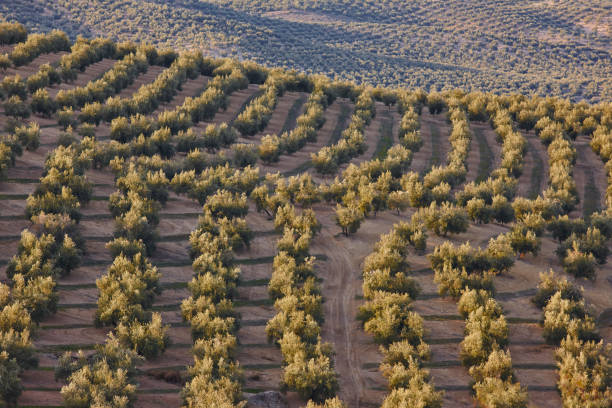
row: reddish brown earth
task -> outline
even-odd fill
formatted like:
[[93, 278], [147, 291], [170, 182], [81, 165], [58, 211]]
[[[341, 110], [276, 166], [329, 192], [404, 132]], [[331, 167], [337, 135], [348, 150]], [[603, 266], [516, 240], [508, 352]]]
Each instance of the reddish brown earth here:
[[420, 131], [424, 144], [414, 155], [411, 170], [421, 174], [428, 169], [431, 163], [432, 156], [434, 147], [432, 143], [432, 134], [436, 133], [438, 137], [437, 149], [439, 150], [439, 165], [444, 165], [446, 162], [446, 157], [447, 153], [450, 148], [450, 144], [448, 138], [451, 132], [451, 128], [444, 114], [436, 115], [432, 115], [424, 108], [420, 117], [421, 127]]
[[607, 173], [604, 164], [601, 159], [593, 150], [590, 146], [590, 139], [582, 134], [574, 142], [574, 146], [576, 150], [577, 154], [576, 162], [574, 168], [574, 178], [580, 200], [575, 210], [571, 215], [578, 217], [583, 217], [583, 207], [585, 203], [587, 192], [590, 183], [597, 189], [598, 196], [595, 203], [597, 209], [602, 209], [606, 207]]
[[[519, 179], [518, 190], [517, 192], [518, 196], [528, 196], [530, 191], [533, 179], [540, 178], [540, 186], [538, 190], [538, 194], [545, 190], [548, 184], [548, 155], [546, 147], [540, 142], [539, 138], [535, 135], [533, 131], [528, 132], [522, 132], [528, 141], [527, 150], [524, 156], [524, 164], [523, 171]], [[542, 169], [539, 175], [534, 174], [534, 169], [536, 166], [536, 157], [542, 164]]]

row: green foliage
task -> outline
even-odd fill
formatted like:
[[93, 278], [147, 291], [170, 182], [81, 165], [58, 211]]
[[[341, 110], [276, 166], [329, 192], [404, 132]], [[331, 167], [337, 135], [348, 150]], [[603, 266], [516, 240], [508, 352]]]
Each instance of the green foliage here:
[[147, 323], [143, 323], [136, 321], [127, 324], [122, 322], [118, 326], [116, 330], [117, 339], [123, 344], [132, 349], [137, 353], [147, 358], [153, 358], [158, 356], [170, 345], [170, 340], [167, 331], [170, 326], [162, 326], [161, 314], [157, 313], [153, 313], [151, 321]]
[[16, 23], [12, 23], [4, 22], [0, 24], [0, 44], [4, 45], [7, 44], [12, 44], [25, 41], [27, 37], [27, 30], [22, 24]]
[[577, 338], [583, 341], [599, 341], [599, 337], [596, 331], [595, 323], [592, 317], [588, 315], [585, 304], [583, 300], [577, 301], [562, 298], [562, 292], [556, 292], [549, 300], [544, 309], [544, 337], [549, 344], [558, 344], [569, 335]]
[[604, 347], [603, 341], [598, 343], [590, 341], [584, 342], [573, 336], [569, 336], [561, 341], [561, 346], [556, 352], [557, 365], [559, 370], [559, 377], [558, 386], [565, 406], [569, 407], [576, 406], [600, 406], [604, 407], [612, 401], [612, 391], [610, 387], [610, 382], [612, 374], [612, 365], [609, 358], [610, 346]]
[[569, 274], [579, 277], [583, 277], [591, 279], [595, 279], [595, 265], [596, 263], [595, 258], [592, 254], [581, 252], [576, 243], [574, 243], [573, 247], [568, 251], [567, 255], [563, 260], [564, 271]]
[[349, 207], [338, 205], [336, 209], [336, 216], [335, 214], [336, 224], [342, 229], [342, 233], [347, 236], [350, 234], [357, 232], [364, 218], [363, 212], [358, 208], [353, 206]]
[[63, 386], [61, 392], [65, 407], [76, 408], [83, 408], [93, 406], [101, 406], [121, 408], [133, 406], [136, 396], [136, 386], [131, 383], [126, 371], [122, 369], [113, 370], [105, 359], [90, 366], [86, 366], [75, 372], [70, 376], [68, 385]]
[[528, 405], [527, 390], [518, 383], [513, 383], [510, 381], [504, 381], [498, 378], [492, 377], [487, 377], [482, 381], [475, 384], [474, 387], [476, 394], [476, 399], [484, 406], [495, 408], [526, 408]]
[[307, 400], [311, 399], [317, 402], [322, 402], [333, 397], [339, 388], [337, 376], [333, 368], [333, 364], [329, 356], [321, 355], [308, 359], [301, 353], [296, 353], [294, 360], [289, 362], [283, 373], [283, 385], [291, 389], [296, 390], [300, 397]]
[[562, 299], [567, 299], [571, 301], [578, 301], [582, 298], [582, 294], [580, 290], [566, 279], [557, 279], [552, 269], [547, 272], [540, 273], [540, 282], [537, 288], [537, 292], [532, 301], [539, 308], [544, 308], [550, 299], [555, 293], [560, 292]]
[[13, 49], [9, 56], [15, 65], [18, 66], [26, 64], [33, 61], [39, 54], [62, 51], [68, 51], [70, 48], [70, 42], [66, 34], [60, 31], [55, 30], [48, 34], [30, 34], [25, 42], [16, 45]]
[[16, 128], [14, 132], [15, 135], [20, 142], [26, 149], [31, 151], [35, 150], [39, 147], [40, 143], [40, 129], [39, 125], [35, 121], [28, 126], [24, 125]]
[[461, 233], [467, 231], [468, 225], [468, 218], [464, 209], [455, 206], [445, 201], [442, 205], [438, 206], [433, 202], [429, 207], [419, 210], [418, 215], [424, 222], [428, 229], [432, 231], [437, 235], [442, 236], [447, 236], [449, 233], [454, 234]]
[[259, 156], [264, 163], [268, 163], [277, 162], [279, 159], [281, 151], [280, 148], [280, 140], [278, 136], [274, 135], [266, 135], [261, 138], [261, 142], [258, 146], [258, 152]]
[[513, 250], [519, 254], [524, 255], [531, 252], [534, 256], [537, 255], [541, 247], [541, 243], [534, 232], [530, 229], [523, 225], [516, 224], [508, 234]]
[[241, 168], [249, 166], [254, 166], [256, 163], [258, 158], [257, 151], [257, 147], [252, 144], [234, 144], [231, 148], [233, 152], [233, 164], [237, 167]]
[[152, 304], [154, 296], [160, 292], [159, 280], [160, 276], [158, 270], [149, 263], [139, 252], [131, 258], [121, 255], [115, 258], [106, 275], [95, 282], [100, 292], [95, 319], [97, 325], [116, 325], [122, 322], [130, 322], [134, 320], [144, 321], [145, 317], [144, 309], [149, 308]]
[[2, 399], [1, 405], [5, 406], [4, 404], [16, 405], [17, 399], [22, 392], [23, 386], [21, 385], [21, 381], [19, 377], [21, 370], [16, 360], [9, 357], [8, 353], [3, 350], [0, 354], [0, 396]]
[[24, 119], [29, 117], [31, 113], [30, 107], [18, 96], [14, 95], [9, 98], [4, 104], [4, 111], [6, 115], [11, 116], [15, 118], [20, 118]]

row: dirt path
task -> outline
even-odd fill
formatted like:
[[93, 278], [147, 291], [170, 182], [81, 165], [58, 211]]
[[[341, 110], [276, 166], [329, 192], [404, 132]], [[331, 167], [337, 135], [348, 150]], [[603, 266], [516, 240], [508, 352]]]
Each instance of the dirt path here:
[[211, 78], [207, 76], [200, 75], [194, 79], [189, 79], [184, 83], [182, 84], [181, 88], [174, 96], [171, 101], [159, 105], [159, 107], [150, 115], [155, 119], [161, 112], [173, 110], [184, 103], [187, 97], [195, 97], [200, 95], [210, 79]]
[[524, 162], [523, 171], [519, 179], [517, 196], [530, 198], [534, 198], [543, 191], [545, 190], [548, 180], [548, 156], [546, 148], [536, 136], [533, 131], [527, 133], [522, 132], [527, 141], [526, 153], [524, 156]]
[[480, 149], [480, 160], [478, 166], [478, 171], [475, 181], [481, 181], [485, 179], [489, 176], [491, 172], [499, 167], [501, 163], [501, 144], [497, 141], [495, 133], [488, 123], [481, 122], [469, 122], [473, 133], [473, 138], [472, 143], [476, 145], [475, 148]]
[[323, 286], [323, 291], [325, 295], [324, 311], [325, 321], [323, 327], [323, 336], [325, 340], [333, 342], [335, 354], [335, 367], [340, 376], [340, 386], [342, 398], [350, 407], [358, 407], [364, 391], [364, 382], [361, 375], [357, 357], [351, 338], [356, 331], [361, 330], [356, 319], [356, 313], [359, 305], [356, 297], [360, 289], [360, 273], [359, 262], [346, 247], [347, 241], [341, 238], [336, 238], [330, 229], [324, 228], [316, 240], [320, 242], [320, 247], [328, 257], [327, 263], [333, 267], [333, 273], [326, 276]]
[[211, 122], [201, 122], [197, 127], [204, 130], [210, 123], [219, 124], [224, 123], [228, 123], [236, 117], [243, 107], [245, 103], [259, 91], [260, 86], [256, 84], [250, 84], [248, 88], [234, 92], [228, 99], [228, 106], [226, 110], [219, 111]]
[[300, 101], [304, 102], [308, 96], [307, 94], [299, 92], [286, 92], [283, 96], [279, 98], [277, 105], [265, 129], [252, 137], [240, 140], [244, 142], [256, 142], [258, 145], [261, 138], [266, 135], [276, 135], [280, 136], [288, 120], [293, 122], [293, 126], [289, 126], [285, 131], [291, 131], [295, 125], [295, 121], [303, 112], [304, 104], [302, 103], [294, 114], [296, 115], [292, 118], [288, 117], [293, 106]]
[[450, 148], [449, 136], [451, 132], [451, 128], [444, 115], [432, 115], [424, 109], [420, 117], [421, 123], [421, 137], [423, 138], [424, 144], [413, 160], [413, 170], [421, 174], [425, 173], [430, 169], [432, 165], [444, 165], [446, 162], [447, 154]]
[[[476, 135], [472, 123], [468, 122], [472, 132], [472, 137], [466, 159], [466, 166], [467, 170], [465, 184], [476, 180], [479, 175], [481, 163], [481, 141]], [[457, 186], [458, 188], [462, 188], [461, 186]]]
[[[411, 166], [411, 170], [420, 174], [426, 171], [431, 159], [433, 150], [433, 139], [437, 137], [437, 128], [433, 129], [423, 121], [423, 114], [419, 116], [420, 125], [420, 135], [423, 141], [423, 144], [418, 151], [413, 154], [413, 158]], [[432, 134], [432, 132], [436, 132], [436, 134]]]
[[580, 200], [576, 208], [570, 215], [574, 217], [588, 217], [594, 212], [605, 208], [605, 199], [607, 187], [607, 177], [605, 168], [603, 163], [590, 146], [590, 139], [582, 134], [573, 142], [577, 153], [577, 157], [573, 174], [577, 189], [578, 195]]
[[328, 260], [317, 265], [317, 275], [323, 279], [322, 287], [325, 320], [322, 327], [322, 340], [332, 343], [335, 353], [335, 367], [339, 377], [340, 388], [339, 397], [351, 408], [379, 405], [383, 400], [387, 383], [378, 370], [382, 358], [378, 346], [370, 335], [364, 332], [357, 318], [359, 307], [363, 304], [362, 293], [362, 264], [364, 259], [373, 249], [381, 234], [388, 232], [393, 224], [403, 218], [387, 211], [374, 218], [366, 219], [358, 232], [348, 238], [340, 234], [340, 229], [335, 225], [333, 209], [319, 204], [315, 209], [318, 220], [324, 225], [321, 231], [313, 240], [311, 252], [325, 254]]

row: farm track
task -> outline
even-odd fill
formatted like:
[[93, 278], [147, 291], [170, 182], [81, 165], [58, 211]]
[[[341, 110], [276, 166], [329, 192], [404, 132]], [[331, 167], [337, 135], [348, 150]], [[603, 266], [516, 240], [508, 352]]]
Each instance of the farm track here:
[[522, 132], [527, 141], [527, 151], [525, 155], [523, 171], [519, 178], [517, 196], [534, 198], [546, 189], [548, 181], [548, 173], [549, 169], [548, 162], [548, 154], [546, 148], [536, 136], [533, 131], [528, 132]]
[[[466, 175], [465, 183], [476, 181], [480, 173], [481, 160], [486, 160], [486, 158], [482, 157], [481, 144], [486, 143], [476, 136], [472, 123], [468, 122], [471, 128], [472, 136], [468, 153], [466, 159], [467, 172]], [[463, 187], [461, 185], [456, 187], [460, 189]]]
[[[282, 130], [285, 128], [289, 112], [296, 102], [303, 100], [307, 94], [296, 92], [286, 92], [283, 96], [279, 98], [276, 109], [274, 111], [265, 129], [252, 137], [242, 138], [238, 140], [238, 142], [259, 144], [263, 136], [268, 135], [276, 135], [280, 136]], [[288, 128], [284, 130], [288, 131], [292, 130], [295, 125], [295, 120], [303, 111], [303, 103], [301, 107], [297, 112], [297, 116], [293, 119], [293, 127], [291, 124], [287, 124]]]
[[154, 66], [148, 66], [147, 71], [139, 75], [135, 78], [134, 82], [125, 88], [119, 93], [116, 95], [122, 98], [130, 97], [143, 85], [151, 83], [155, 81], [155, 80], [166, 68], [162, 66], [152, 65]]
[[211, 77], [207, 76], [200, 75], [193, 79], [188, 79], [169, 102], [161, 104], [151, 115], [151, 117], [156, 118], [161, 113], [165, 111], [172, 111], [183, 104], [188, 97], [194, 97], [198, 96], [202, 93]]
[[450, 148], [449, 136], [451, 132], [451, 128], [444, 115], [431, 115], [425, 108], [419, 118], [421, 125], [421, 133], [424, 143], [420, 150], [414, 156], [412, 166], [412, 170], [423, 175], [429, 171], [433, 165], [439, 166], [446, 163], [447, 154]]
[[571, 216], [588, 218], [593, 212], [601, 210], [606, 207], [607, 173], [604, 164], [591, 148], [589, 138], [585, 136], [579, 136], [574, 142], [577, 154], [576, 163], [574, 167], [574, 178], [580, 200], [576, 208], [570, 215]]
[[474, 136], [472, 142], [475, 143], [480, 152], [480, 156], [477, 175], [475, 181], [484, 181], [489, 177], [492, 171], [500, 167], [501, 161], [501, 144], [496, 140], [496, 136], [493, 130], [488, 123], [474, 122], [469, 122]]

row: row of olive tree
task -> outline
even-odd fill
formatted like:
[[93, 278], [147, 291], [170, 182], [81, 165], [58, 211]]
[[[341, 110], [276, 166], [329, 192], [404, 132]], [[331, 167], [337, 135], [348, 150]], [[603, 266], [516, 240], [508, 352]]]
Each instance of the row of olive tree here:
[[291, 154], [301, 149], [306, 143], [316, 141], [317, 135], [317, 131], [325, 124], [324, 111], [333, 101], [335, 97], [330, 88], [329, 79], [322, 77], [317, 77], [313, 79], [313, 88], [305, 105], [304, 112], [296, 121], [296, 127], [293, 129], [280, 135], [267, 135], [262, 138], [258, 148], [258, 153], [261, 160], [267, 163], [277, 162], [282, 154]]
[[395, 225], [389, 234], [382, 234], [372, 253], [365, 258], [363, 270], [363, 291], [366, 302], [360, 309], [359, 318], [363, 322], [365, 331], [373, 335], [376, 342], [380, 344], [384, 359], [379, 368], [387, 380], [390, 391], [381, 407], [389, 408], [415, 406], [426, 408], [437, 408], [441, 406], [443, 393], [436, 391], [430, 380], [429, 372], [422, 367], [424, 361], [428, 360], [430, 355], [429, 347], [424, 340], [425, 331], [422, 318], [418, 313], [411, 311], [411, 304], [418, 294], [419, 290], [418, 284], [409, 276], [407, 259], [409, 255], [408, 247], [412, 246], [421, 250], [425, 248], [420, 243], [426, 241], [424, 226], [414, 221], [409, 224], [403, 222]]
[[559, 376], [558, 385], [564, 406], [608, 406], [612, 398], [612, 390], [610, 386], [612, 379], [612, 364], [610, 360], [610, 346], [605, 346], [598, 333], [592, 313], [586, 305], [581, 290], [565, 279], [558, 278], [551, 272], [540, 274], [541, 281], [533, 301], [538, 307], [543, 308], [544, 320], [544, 337], [548, 343], [557, 346], [555, 354]]
[[18, 126], [15, 122], [15, 127], [11, 129], [9, 134], [4, 136], [0, 139], [0, 180], [4, 179], [9, 168], [14, 166], [16, 158], [23, 154], [23, 149], [33, 151], [37, 149], [40, 144], [40, 128], [36, 121], [27, 126], [25, 125]]
[[323, 319], [322, 298], [315, 271], [315, 258], [309, 255], [310, 242], [320, 227], [313, 210], [306, 210], [298, 215], [292, 205], [287, 203], [276, 212], [275, 228], [283, 234], [277, 244], [278, 254], [274, 257], [272, 274], [268, 288], [269, 295], [275, 302], [276, 315], [269, 320], [266, 326], [267, 337], [280, 347], [283, 359], [282, 387], [297, 392], [302, 398], [319, 403], [333, 398], [338, 389], [338, 377], [333, 365], [331, 345], [321, 342], [320, 327]]
[[335, 173], [340, 165], [349, 161], [354, 157], [364, 153], [366, 148], [364, 131], [376, 114], [374, 95], [372, 89], [368, 88], [361, 90], [355, 100], [355, 109], [349, 125], [343, 132], [340, 141], [333, 145], [323, 147], [316, 153], [311, 154], [312, 163], [317, 172], [325, 174], [331, 174]]
[[30, 34], [25, 41], [16, 45], [8, 55], [9, 58], [16, 67], [24, 65], [32, 61], [41, 54], [64, 51], [69, 51], [71, 44], [67, 35], [61, 31], [55, 30], [45, 34]]
[[240, 269], [233, 265], [233, 251], [249, 244], [253, 235], [243, 217], [249, 212], [245, 194], [232, 193], [221, 188], [207, 194], [198, 226], [190, 235], [191, 255], [193, 262], [194, 277], [189, 284], [191, 296], [183, 301], [181, 308], [184, 320], [190, 323], [194, 345], [193, 349], [195, 364], [189, 368], [190, 378], [182, 390], [183, 407], [218, 406], [240, 406], [242, 398], [241, 383], [242, 370], [235, 358], [237, 343], [238, 316], [233, 307], [233, 299], [240, 274]]
[[[161, 292], [159, 271], [145, 257], [154, 251], [158, 237], [155, 229], [159, 221], [159, 210], [168, 198], [169, 181], [162, 172], [154, 172], [138, 164], [137, 160], [126, 161], [115, 157], [109, 164], [114, 173], [116, 190], [109, 199], [110, 212], [115, 218], [115, 238], [106, 244], [114, 259], [106, 274], [95, 282], [99, 292], [94, 322], [97, 326], [114, 326], [106, 342], [92, 358], [83, 359], [81, 355], [73, 356], [69, 353], [62, 357], [55, 376], [69, 382], [60, 390], [66, 406], [77, 407], [88, 407], [96, 404], [132, 406], [136, 396], [136, 386], [134, 365], [136, 358], [150, 358], [160, 355], [169, 345], [168, 326], [163, 326], [160, 314], [149, 311], [155, 296]], [[114, 354], [110, 361], [106, 358], [105, 350]], [[95, 151], [96, 141], [86, 138], [94, 147], [89, 151]]]
[[[58, 297], [55, 284], [59, 277], [67, 275], [80, 264], [83, 242], [76, 228], [80, 205], [88, 201], [91, 185], [83, 174], [89, 163], [80, 146], [60, 147], [49, 154], [44, 165], [44, 172], [36, 189], [27, 199], [26, 214], [33, 224], [30, 230], [23, 230], [16, 255], [8, 262], [6, 273], [11, 285], [0, 285], [0, 386], [2, 402], [13, 405], [22, 390], [18, 376], [22, 369], [37, 366], [37, 360], [31, 338], [34, 331], [34, 324], [57, 310]], [[22, 143], [28, 148], [35, 148], [38, 144], [38, 138], [28, 134], [38, 134], [38, 127], [16, 129], [18, 135], [13, 135], [13, 145]], [[28, 136], [26, 140], [18, 140], [24, 135]]]
[[434, 279], [438, 286], [441, 295], [449, 295], [457, 299], [459, 313], [466, 319], [465, 328], [465, 336], [461, 344], [460, 358], [463, 365], [467, 367], [474, 381], [472, 386], [477, 400], [483, 406], [501, 406], [521, 408], [527, 407], [527, 392], [516, 380], [513, 374], [510, 352], [507, 348], [508, 342], [508, 327], [501, 306], [493, 297], [494, 287], [492, 278], [496, 274], [509, 270], [514, 262], [515, 253], [508, 234], [502, 234], [491, 240], [486, 250], [474, 249], [467, 243], [457, 248], [447, 241], [436, 249], [429, 257], [435, 273]]
[[12, 23], [4, 22], [0, 24], [0, 45], [6, 45], [13, 44], [25, 41], [27, 38], [27, 30], [22, 24], [16, 23]]
[[74, 109], [80, 108], [92, 103], [105, 101], [109, 97], [115, 94], [132, 83], [136, 77], [148, 69], [148, 62], [145, 54], [139, 50], [135, 53], [131, 53], [125, 56], [114, 64], [112, 68], [104, 73], [102, 77], [94, 81], [90, 81], [84, 86], [75, 88], [68, 90], [60, 90], [55, 98], [55, 101], [60, 109], [70, 107]]

